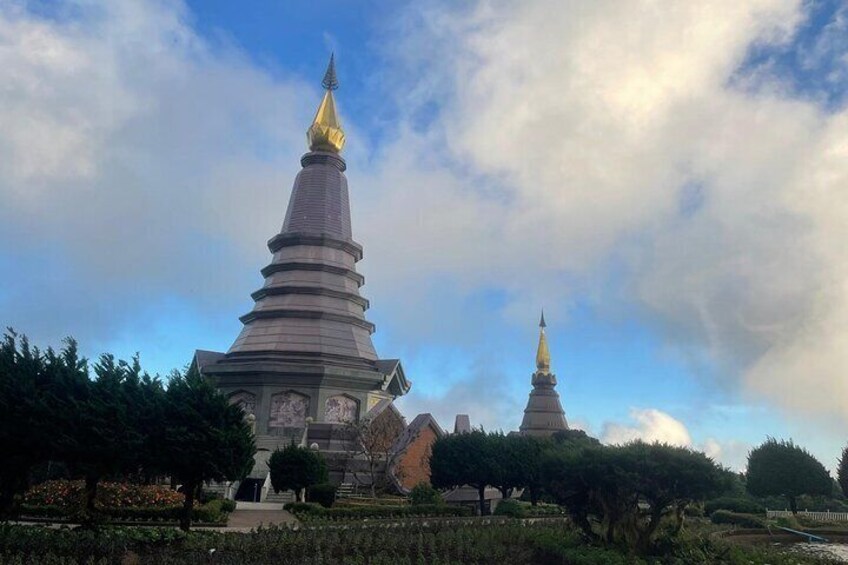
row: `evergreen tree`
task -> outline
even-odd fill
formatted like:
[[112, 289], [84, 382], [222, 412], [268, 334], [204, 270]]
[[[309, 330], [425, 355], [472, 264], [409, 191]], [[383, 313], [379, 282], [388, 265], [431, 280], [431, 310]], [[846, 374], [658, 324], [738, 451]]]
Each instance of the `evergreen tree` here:
[[87, 393], [78, 413], [77, 434], [66, 447], [65, 460], [75, 472], [85, 478], [86, 512], [89, 516], [96, 514], [95, 502], [98, 484], [103, 478], [121, 476], [134, 471], [138, 455], [144, 442], [145, 432], [138, 424], [138, 407], [133, 404], [127, 380], [129, 365], [123, 361], [117, 362], [112, 354], [103, 354], [93, 368], [95, 379], [88, 382]]
[[487, 436], [482, 430], [475, 430], [468, 433], [455, 434], [440, 438], [433, 443], [430, 460], [431, 483], [434, 487], [442, 489], [459, 487], [467, 485], [475, 489], [478, 494], [480, 515], [485, 514], [485, 488], [492, 483], [495, 464], [490, 450]]
[[682, 525], [683, 508], [690, 503], [711, 497], [726, 488], [726, 473], [704, 454], [685, 448], [656, 443], [648, 444], [638, 441], [621, 446], [595, 446], [586, 443], [575, 448], [559, 448], [549, 451], [544, 464], [545, 488], [568, 512], [574, 522], [591, 538], [598, 538], [592, 523], [601, 524], [601, 537], [610, 543], [623, 542], [640, 553], [648, 550], [663, 517], [671, 514], [677, 518], [677, 531]]
[[832, 493], [833, 486], [831, 477], [822, 464], [806, 450], [790, 441], [779, 441], [769, 437], [766, 442], [751, 451], [748, 458], [746, 489], [754, 496], [786, 496], [793, 514], [797, 512], [797, 497], [803, 495], [828, 495]]
[[844, 495], [848, 498], [848, 445], [843, 450], [838, 464], [837, 475], [837, 479], [840, 487]]
[[25, 491], [28, 485], [28, 476], [31, 468], [49, 457], [50, 447], [49, 443], [50, 435], [46, 427], [50, 415], [45, 403], [47, 392], [51, 385], [51, 375], [39, 350], [31, 347], [25, 336], [20, 337], [10, 328], [0, 343], [0, 451], [3, 455], [0, 465], [0, 519], [13, 515], [15, 496]]
[[133, 416], [130, 424], [134, 427], [134, 432], [141, 441], [127, 462], [128, 472], [134, 475], [140, 480], [146, 483], [152, 482], [156, 477], [167, 474], [162, 457], [162, 447], [165, 441], [166, 419], [166, 401], [165, 390], [159, 378], [154, 378], [141, 370], [138, 355], [135, 355], [131, 363], [122, 363], [125, 374], [124, 384], [127, 401]]
[[190, 370], [184, 375], [177, 373], [173, 375], [166, 392], [165, 419], [167, 426], [164, 433], [163, 460], [168, 473], [181, 484], [185, 497], [180, 525], [184, 531], [190, 528], [193, 506], [197, 491], [205, 481], [241, 480], [251, 471], [256, 450], [253, 434], [244, 419], [244, 413], [240, 407], [231, 404], [195, 370]]
[[271, 478], [271, 483], [275, 492], [294, 490], [297, 502], [302, 502], [304, 489], [313, 485], [326, 483], [328, 479], [328, 472], [326, 464], [321, 454], [308, 448], [295, 445], [293, 442], [282, 450], [278, 449], [273, 452], [268, 462]]
[[525, 460], [523, 458], [526, 454], [521, 448], [527, 438], [517, 435], [507, 436], [500, 432], [488, 434], [486, 449], [492, 464], [490, 480], [492, 485], [500, 491], [503, 499], [508, 499], [514, 489], [523, 486], [526, 480]]

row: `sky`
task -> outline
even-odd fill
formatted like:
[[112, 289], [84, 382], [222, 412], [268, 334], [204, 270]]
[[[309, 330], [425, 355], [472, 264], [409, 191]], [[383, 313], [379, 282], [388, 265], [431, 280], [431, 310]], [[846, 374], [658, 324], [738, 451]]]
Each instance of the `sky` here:
[[106, 351], [126, 358], [138, 352], [146, 370], [163, 375], [187, 365], [195, 349], [225, 351], [236, 337], [269, 257], [265, 242], [279, 231], [329, 54], [335, 52], [341, 88], [335, 94], [345, 129], [354, 236], [365, 248], [363, 293], [370, 301], [375, 345], [382, 358], [400, 358], [414, 388], [398, 403], [408, 419], [428, 411], [448, 430], [459, 412], [487, 430], [516, 430], [530, 389], [541, 308], [545, 309], [553, 368], [568, 421], [611, 444], [641, 438], [691, 446], [738, 470], [744, 467], [748, 451], [768, 436], [795, 439], [833, 469], [848, 436], [848, 76], [848, 5], [838, 0], [656, 3], [652, 1], [330, 1], [0, 0], [0, 321], [47, 348], [72, 335], [91, 359]]

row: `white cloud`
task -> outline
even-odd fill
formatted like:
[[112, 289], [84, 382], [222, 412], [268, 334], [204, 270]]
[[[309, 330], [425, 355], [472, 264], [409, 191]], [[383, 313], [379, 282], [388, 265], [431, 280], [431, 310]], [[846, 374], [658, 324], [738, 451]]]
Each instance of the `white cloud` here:
[[481, 427], [487, 431], [501, 431], [508, 432], [518, 428], [526, 398], [519, 398], [507, 387], [508, 379], [499, 373], [473, 371], [473, 378], [456, 381], [441, 393], [432, 393], [426, 390], [419, 390], [398, 400], [398, 405], [409, 421], [418, 414], [427, 412], [433, 414], [440, 426], [447, 431], [453, 431], [456, 414], [468, 414], [473, 428]]
[[[411, 3], [390, 48], [398, 55], [386, 77], [402, 113], [398, 125], [372, 153], [356, 146], [356, 116], [344, 116], [352, 134], [349, 155], [356, 235], [366, 246], [367, 294], [385, 306], [385, 319], [400, 339], [437, 339], [445, 334], [471, 336], [475, 325], [523, 319], [543, 302], [560, 320], [578, 293], [601, 309], [625, 304], [662, 332], [672, 346], [713, 360], [739, 389], [767, 398], [801, 419], [817, 416], [843, 427], [848, 418], [848, 347], [848, 221], [843, 188], [848, 180], [848, 110], [828, 114], [811, 102], [788, 99], [780, 85], [746, 84], [734, 75], [754, 42], [786, 42], [804, 14], [798, 1], [688, 2], [658, 10], [653, 2], [550, 2]], [[124, 306], [167, 292], [217, 308], [224, 299], [249, 306], [241, 268], [255, 269], [268, 259], [262, 244], [279, 226], [316, 93], [294, 79], [273, 80], [235, 48], [210, 45], [190, 27], [185, 9], [170, 3], [124, 1], [76, 3], [65, 19], [36, 17], [14, 2], [0, 6], [0, 130], [0, 233], [22, 253], [49, 250], [68, 262], [70, 273], [53, 274], [59, 266], [39, 266], [44, 281], [24, 281], [4, 299], [4, 317], [30, 333], [38, 318], [55, 333], [108, 333], [127, 321]], [[463, 314], [468, 293], [495, 288], [507, 303], [485, 320]], [[660, 417], [621, 428], [641, 430]]]
[[[577, 292], [590, 297], [601, 311], [626, 303], [663, 334], [670, 345], [716, 367], [713, 373], [747, 394], [767, 398], [801, 420], [812, 416], [841, 427], [848, 419], [848, 348], [848, 252], [845, 246], [848, 206], [841, 196], [848, 174], [848, 109], [829, 114], [814, 103], [780, 95], [788, 90], [758, 74], [755, 84], [736, 74], [753, 43], [786, 43], [804, 16], [801, 2], [762, 0], [731, 5], [721, 2], [684, 3], [658, 11], [650, 2], [596, 2], [587, 4], [479, 2], [469, 9], [429, 3], [411, 18], [398, 51], [410, 77], [421, 77], [399, 101], [416, 124], [421, 111], [436, 112], [426, 126], [402, 130], [396, 143], [382, 148], [367, 183], [372, 189], [360, 232], [369, 249], [372, 291], [383, 297], [393, 285], [426, 296], [431, 284], [445, 285], [445, 278], [470, 291], [497, 285], [508, 299], [499, 315], [517, 321], [544, 302], [559, 317]], [[453, 312], [457, 305], [444, 303], [439, 309]], [[610, 264], [617, 275], [610, 285]]]
[[715, 461], [736, 471], [744, 470], [747, 463], [747, 457], [752, 445], [744, 441], [736, 440], [720, 440], [710, 437], [701, 442], [694, 442], [688, 428], [683, 422], [664, 412], [654, 408], [633, 408], [630, 412], [631, 421], [627, 423], [613, 422], [605, 422], [602, 428], [600, 439], [603, 443], [613, 445], [626, 443], [637, 440], [648, 442], [657, 442], [695, 449], [703, 452]]
[[747, 466], [747, 460], [748, 454], [753, 447], [750, 443], [737, 440], [733, 440], [722, 442], [713, 438], [707, 438], [700, 447], [703, 452], [714, 460], [726, 466], [735, 471], [744, 471]]
[[685, 425], [668, 414], [656, 409], [641, 409], [633, 408], [629, 414], [634, 423], [630, 425], [609, 422], [604, 424], [600, 440], [604, 443], [611, 444], [621, 444], [630, 442], [638, 439], [649, 443], [656, 442], [666, 443], [679, 446], [688, 447], [692, 445], [692, 439]]
[[231, 46], [213, 46], [194, 33], [182, 4], [133, 0], [78, 2], [55, 7], [53, 17], [39, 17], [20, 3], [0, 3], [0, 67], [4, 68], [0, 100], [0, 230], [6, 253], [25, 258], [15, 264], [13, 280], [0, 297], [4, 324], [13, 324], [40, 343], [54, 343], [68, 333], [85, 342], [111, 337], [138, 324], [138, 309], [174, 297], [195, 303], [205, 314], [236, 301], [249, 309], [248, 284], [260, 285], [258, 269], [268, 257], [263, 244], [281, 225], [289, 187], [304, 149], [304, 119], [319, 94], [295, 80], [273, 80]]

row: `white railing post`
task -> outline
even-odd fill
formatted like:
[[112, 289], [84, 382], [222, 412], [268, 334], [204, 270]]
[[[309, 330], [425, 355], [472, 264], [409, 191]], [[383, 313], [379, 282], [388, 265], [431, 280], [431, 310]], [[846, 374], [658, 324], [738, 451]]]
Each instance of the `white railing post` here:
[[262, 493], [260, 498], [260, 502], [265, 500], [271, 487], [270, 471], [266, 476], [262, 489]]

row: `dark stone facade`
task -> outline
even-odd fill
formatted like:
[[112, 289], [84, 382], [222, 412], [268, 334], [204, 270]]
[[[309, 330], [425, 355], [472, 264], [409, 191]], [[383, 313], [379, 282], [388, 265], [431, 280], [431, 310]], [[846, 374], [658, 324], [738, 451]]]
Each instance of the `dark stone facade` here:
[[239, 402], [252, 417], [260, 453], [252, 476], [261, 477], [268, 473], [265, 463], [271, 450], [293, 440], [340, 452], [343, 447], [331, 441], [332, 429], [348, 420], [358, 420], [379, 403], [407, 393], [410, 387], [399, 360], [379, 360], [370, 338], [375, 326], [364, 318], [369, 302], [358, 293], [365, 280], [354, 267], [362, 257], [362, 247], [352, 239], [349, 199], [344, 160], [333, 152], [311, 151], [301, 159], [302, 169], [295, 180], [282, 230], [267, 242], [273, 260], [262, 271], [264, 286], [252, 294], [254, 308], [241, 318], [244, 327], [227, 353], [197, 351], [194, 363], [233, 402]]

